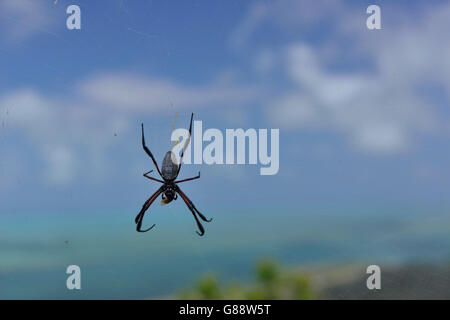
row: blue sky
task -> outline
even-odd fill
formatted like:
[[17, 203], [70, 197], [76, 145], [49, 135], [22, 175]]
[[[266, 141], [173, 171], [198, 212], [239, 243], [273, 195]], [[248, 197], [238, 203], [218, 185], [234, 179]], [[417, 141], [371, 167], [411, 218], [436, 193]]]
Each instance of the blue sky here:
[[[152, 169], [152, 164], [140, 146], [140, 123], [145, 122], [148, 144], [160, 162], [170, 146], [171, 124], [177, 113], [176, 127], [187, 127], [190, 112], [208, 128], [280, 128], [280, 170], [276, 176], [259, 176], [259, 166], [185, 165], [181, 176], [188, 177], [202, 171], [202, 179], [185, 186], [185, 190], [198, 206], [209, 210], [239, 206], [252, 208], [322, 206], [402, 206], [445, 207], [449, 205], [450, 115], [448, 108], [450, 92], [450, 42], [448, 38], [450, 5], [444, 1], [358, 1], [125, 1], [62, 1], [0, 0], [0, 213], [60, 212], [75, 213], [99, 210], [137, 210], [158, 186], [142, 177], [142, 173]], [[368, 31], [365, 26], [366, 9], [369, 4], [380, 4], [382, 12], [382, 30]], [[66, 7], [75, 3], [81, 7], [82, 30], [66, 30]]]

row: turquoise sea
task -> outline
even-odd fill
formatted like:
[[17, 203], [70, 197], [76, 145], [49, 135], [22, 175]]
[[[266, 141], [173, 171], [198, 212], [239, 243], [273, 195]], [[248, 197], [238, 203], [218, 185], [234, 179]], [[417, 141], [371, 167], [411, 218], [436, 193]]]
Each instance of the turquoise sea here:
[[[437, 261], [450, 259], [450, 217], [448, 210], [370, 209], [285, 209], [275, 208], [263, 210], [245, 209], [239, 211], [217, 210], [206, 215], [214, 218], [213, 222], [204, 224], [207, 233], [201, 238], [195, 234], [196, 226], [190, 213], [177, 204], [156, 210], [146, 216], [144, 224], [157, 223], [156, 227], [148, 233], [139, 234], [135, 231], [134, 218], [136, 212], [94, 213], [38, 213], [14, 215], [6, 213], [0, 215], [0, 299], [22, 298], [27, 299], [124, 299], [169, 297], [180, 289], [191, 285], [198, 277], [207, 272], [217, 274], [225, 281], [251, 281], [255, 262], [263, 258], [274, 258], [284, 265], [297, 267], [330, 266], [366, 262], [371, 264], [398, 263], [409, 261]], [[80, 266], [82, 275], [82, 289], [70, 291], [66, 288], [66, 267], [74, 264]]]

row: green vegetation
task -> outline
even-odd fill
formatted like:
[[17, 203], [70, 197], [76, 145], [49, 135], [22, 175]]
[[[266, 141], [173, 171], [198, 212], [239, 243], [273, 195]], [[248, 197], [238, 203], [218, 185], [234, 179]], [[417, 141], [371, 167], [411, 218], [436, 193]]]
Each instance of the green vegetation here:
[[253, 285], [233, 284], [225, 286], [221, 284], [218, 278], [213, 274], [208, 274], [202, 277], [193, 288], [183, 291], [179, 295], [179, 299], [203, 299], [207, 300], [218, 299], [248, 299], [252, 300], [263, 299], [273, 300], [280, 299], [314, 299], [315, 297], [307, 275], [281, 269], [273, 260], [266, 260], [258, 263], [255, 270], [256, 274], [256, 281]]

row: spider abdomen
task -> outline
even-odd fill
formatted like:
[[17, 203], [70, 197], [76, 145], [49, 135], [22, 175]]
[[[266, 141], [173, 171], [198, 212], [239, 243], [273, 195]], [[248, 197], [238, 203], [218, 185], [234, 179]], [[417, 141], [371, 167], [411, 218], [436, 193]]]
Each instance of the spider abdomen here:
[[172, 151], [168, 151], [165, 155], [165, 156], [162, 163], [161, 171], [162, 175], [165, 180], [174, 180], [177, 176], [178, 167], [177, 162], [175, 155]]

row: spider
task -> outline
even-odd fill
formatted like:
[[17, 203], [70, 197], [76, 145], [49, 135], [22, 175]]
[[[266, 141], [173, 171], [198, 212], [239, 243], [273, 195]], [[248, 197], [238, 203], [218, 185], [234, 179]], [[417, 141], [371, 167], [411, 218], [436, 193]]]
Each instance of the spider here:
[[195, 218], [195, 219], [200, 232], [196, 231], [199, 236], [203, 236], [205, 232], [202, 225], [197, 217], [197, 214], [204, 222], [211, 222], [213, 219], [208, 219], [200, 213], [193, 203], [180, 188], [177, 184], [178, 183], [194, 180], [200, 178], [200, 172], [194, 177], [176, 181], [181, 168], [184, 153], [190, 141], [192, 128], [193, 112], [191, 115], [189, 131], [189, 135], [182, 150], [179, 164], [176, 164], [175, 154], [171, 150], [166, 153], [162, 163], [162, 170], [161, 172], [153, 155], [146, 145], [144, 135], [144, 125], [141, 123], [142, 135], [142, 146], [145, 151], [152, 160], [157, 171], [163, 180], [157, 179], [147, 175], [154, 171], [152, 170], [143, 174], [143, 176], [149, 179], [163, 184], [144, 204], [141, 210], [134, 220], [137, 225], [136, 230], [139, 232], [146, 232], [152, 229], [155, 225], [154, 223], [150, 228], [143, 230], [141, 229], [143, 218], [145, 213], [156, 199], [161, 195], [161, 204], [168, 204], [173, 200], [177, 200], [179, 194]]

